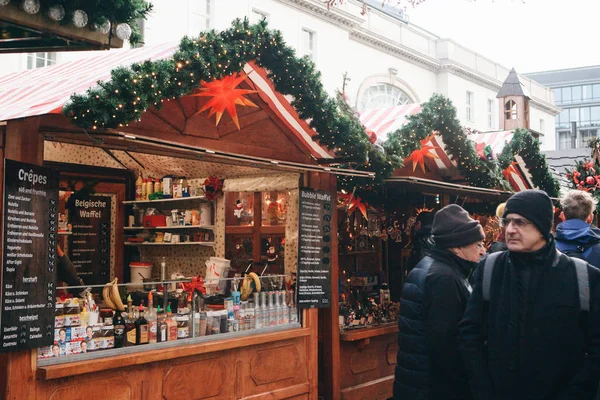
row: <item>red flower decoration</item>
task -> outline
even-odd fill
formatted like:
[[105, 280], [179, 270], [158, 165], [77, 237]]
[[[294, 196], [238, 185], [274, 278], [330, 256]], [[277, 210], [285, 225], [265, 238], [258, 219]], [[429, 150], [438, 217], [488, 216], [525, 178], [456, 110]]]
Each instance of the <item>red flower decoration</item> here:
[[210, 176], [203, 182], [205, 194], [207, 200], [212, 201], [214, 200], [223, 194], [223, 181], [215, 176]]
[[586, 177], [586, 184], [591, 185], [595, 185], [596, 181], [594, 177], [593, 176], [590, 176]]

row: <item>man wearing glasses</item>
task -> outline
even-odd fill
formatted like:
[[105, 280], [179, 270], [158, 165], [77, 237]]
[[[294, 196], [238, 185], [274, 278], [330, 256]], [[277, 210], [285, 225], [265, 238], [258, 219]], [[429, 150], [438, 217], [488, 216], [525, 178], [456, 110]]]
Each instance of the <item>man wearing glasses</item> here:
[[462, 318], [471, 289], [468, 279], [471, 272], [485, 253], [485, 248], [483, 244], [484, 232], [479, 222], [470, 218], [468, 213], [458, 205], [453, 204], [445, 207], [434, 215], [432, 233], [435, 244], [429, 254], [418, 263], [409, 274], [402, 289], [400, 328], [398, 337], [399, 347], [394, 386], [394, 399], [403, 400], [465, 400], [471, 398], [466, 373], [459, 353], [457, 334], [458, 324]]
[[588, 275], [583, 288], [584, 296], [589, 296], [589, 311], [584, 310], [580, 296], [579, 271], [572, 259], [556, 250], [555, 240], [551, 232], [553, 221], [553, 204], [545, 192], [538, 190], [526, 190], [513, 195], [507, 202], [501, 223], [504, 227], [508, 250], [480, 263], [474, 285], [474, 289], [459, 329], [460, 347], [469, 376], [474, 399], [513, 400], [557, 400], [594, 399], [600, 376], [600, 271], [587, 263], [579, 264]]

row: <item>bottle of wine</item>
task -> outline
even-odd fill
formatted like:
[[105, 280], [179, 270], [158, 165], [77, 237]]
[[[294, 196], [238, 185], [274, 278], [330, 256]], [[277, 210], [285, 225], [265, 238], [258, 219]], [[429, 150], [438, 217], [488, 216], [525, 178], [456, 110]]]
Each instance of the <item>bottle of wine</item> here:
[[126, 322], [120, 310], [116, 310], [113, 318], [114, 334], [114, 348], [120, 348], [125, 346], [125, 342], [126, 334], [125, 330], [126, 328]]

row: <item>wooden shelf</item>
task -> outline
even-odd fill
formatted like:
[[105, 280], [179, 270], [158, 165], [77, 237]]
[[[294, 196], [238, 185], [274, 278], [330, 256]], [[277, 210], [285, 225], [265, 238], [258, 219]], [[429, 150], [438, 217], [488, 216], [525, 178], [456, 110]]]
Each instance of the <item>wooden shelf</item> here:
[[193, 200], [200, 201], [209, 203], [212, 201], [207, 200], [205, 196], [195, 196], [193, 197], [172, 198], [168, 199], [147, 200], [131, 201], [123, 201], [123, 204], [154, 204], [167, 203], [178, 202], [195, 201]]
[[216, 226], [212, 225], [199, 225], [193, 226], [173, 226], [169, 227], [165, 226], [161, 227], [124, 227], [124, 231], [133, 231], [154, 230], [176, 230], [191, 229], [195, 229], [214, 230]]
[[358, 328], [353, 330], [342, 332], [340, 335], [340, 340], [345, 341], [352, 342], [393, 333], [397, 333], [399, 329], [397, 322], [393, 322], [370, 327]]
[[215, 245], [215, 242], [180, 242], [176, 243], [164, 242], [143, 242], [139, 243], [133, 242], [125, 242], [125, 246], [164, 246], [191, 245], [206, 246], [211, 247]]

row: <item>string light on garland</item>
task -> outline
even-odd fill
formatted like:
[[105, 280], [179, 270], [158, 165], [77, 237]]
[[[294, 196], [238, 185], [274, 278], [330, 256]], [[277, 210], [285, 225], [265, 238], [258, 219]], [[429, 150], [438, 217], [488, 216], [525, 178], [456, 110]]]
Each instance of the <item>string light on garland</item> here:
[[36, 14], [40, 11], [40, 1], [38, 0], [23, 0], [21, 4], [21, 8], [22, 8], [24, 12], [31, 15]]
[[50, 19], [56, 22], [58, 22], [64, 19], [65, 15], [65, 10], [63, 6], [59, 4], [58, 5], [54, 5], [50, 7], [49, 8], [47, 14]]

